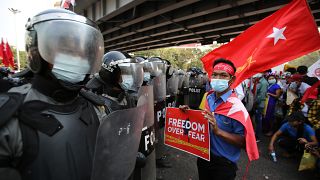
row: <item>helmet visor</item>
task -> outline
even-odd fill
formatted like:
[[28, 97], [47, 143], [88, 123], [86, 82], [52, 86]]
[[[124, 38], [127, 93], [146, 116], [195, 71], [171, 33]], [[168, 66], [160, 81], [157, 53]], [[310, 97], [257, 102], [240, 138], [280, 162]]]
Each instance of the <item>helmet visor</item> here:
[[144, 76], [143, 65], [136, 63], [121, 63], [123, 64], [118, 64], [121, 70], [122, 82], [124, 84], [126, 84], [127, 88], [134, 91], [138, 90], [141, 86], [142, 85]]
[[166, 71], [167, 65], [165, 63], [161, 62], [146, 62], [145, 61], [144, 66], [145, 71], [150, 72], [151, 76], [159, 76], [166, 73]]
[[[38, 46], [41, 57], [49, 63], [54, 65], [59, 64], [59, 68], [63, 69], [80, 74], [85, 74], [94, 73], [98, 71], [102, 63], [102, 58], [104, 50], [103, 47], [103, 36], [99, 30], [89, 25], [79, 22], [68, 20], [55, 20], [44, 23], [40, 23], [33, 25], [37, 32]], [[62, 65], [61, 62], [65, 62]]]

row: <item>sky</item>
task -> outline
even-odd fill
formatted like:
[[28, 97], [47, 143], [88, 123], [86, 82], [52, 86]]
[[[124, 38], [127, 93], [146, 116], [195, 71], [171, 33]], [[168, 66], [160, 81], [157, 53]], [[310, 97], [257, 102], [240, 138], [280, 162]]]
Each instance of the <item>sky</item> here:
[[22, 11], [16, 15], [16, 22], [17, 32], [18, 46], [19, 50], [25, 50], [24, 43], [25, 29], [25, 25], [29, 17], [31, 17], [35, 15], [39, 12], [46, 9], [53, 8], [54, 2], [57, 0], [0, 0], [0, 24], [1, 22], [0, 31], [0, 38], [3, 38], [4, 41], [8, 41], [9, 45], [16, 46], [16, 37], [14, 20], [14, 16], [12, 12], [7, 8], [13, 8]]

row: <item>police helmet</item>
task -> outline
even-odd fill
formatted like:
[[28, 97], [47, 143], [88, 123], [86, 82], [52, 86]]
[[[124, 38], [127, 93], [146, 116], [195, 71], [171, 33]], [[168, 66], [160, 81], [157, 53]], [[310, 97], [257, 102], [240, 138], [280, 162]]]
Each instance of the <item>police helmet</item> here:
[[101, 61], [104, 49], [103, 37], [97, 25], [92, 21], [82, 16], [78, 15], [73, 12], [63, 9], [50, 9], [39, 13], [27, 21], [26, 28], [25, 44], [28, 57], [28, 67], [35, 73], [40, 73], [48, 70], [58, 79], [64, 82], [75, 84], [81, 82], [89, 74], [97, 72], [101, 65]]
[[103, 62], [100, 72], [99, 70], [99, 75], [102, 80], [108, 84], [118, 84], [122, 85], [122, 88], [126, 90], [132, 90], [136, 91], [141, 85], [143, 81], [143, 65], [137, 62], [137, 60], [133, 58], [128, 54], [124, 52], [116, 51], [111, 51], [107, 53], [106, 53], [103, 58]]

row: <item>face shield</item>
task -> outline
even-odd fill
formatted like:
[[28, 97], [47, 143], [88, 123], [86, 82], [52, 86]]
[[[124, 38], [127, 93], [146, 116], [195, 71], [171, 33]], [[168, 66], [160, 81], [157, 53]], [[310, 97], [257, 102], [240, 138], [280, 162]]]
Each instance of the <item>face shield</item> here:
[[165, 63], [158, 61], [160, 62], [145, 62], [144, 64], [144, 68], [145, 72], [149, 72], [150, 74], [150, 76], [156, 77], [166, 73], [167, 65]]
[[35, 24], [33, 28], [37, 31], [37, 36], [39, 53], [44, 60], [53, 65], [52, 69], [52, 73], [59, 79], [74, 83], [82, 81], [86, 75], [97, 72], [102, 64], [103, 48], [104, 47], [102, 34], [99, 30], [87, 24], [81, 22], [69, 20], [54, 20], [50, 21], [47, 21]]
[[174, 72], [169, 80], [168, 78], [167, 85], [167, 91], [170, 95], [174, 95], [178, 93], [178, 92], [179, 76], [175, 73]]
[[175, 74], [177, 75], [179, 80], [178, 83], [178, 88], [181, 89], [182, 88], [185, 75], [185, 72], [182, 70], [177, 70], [179, 71]]
[[143, 65], [136, 63], [123, 63], [118, 65], [121, 70], [121, 74], [122, 80], [121, 86], [124, 88], [122, 89], [136, 91], [142, 86], [144, 76]]

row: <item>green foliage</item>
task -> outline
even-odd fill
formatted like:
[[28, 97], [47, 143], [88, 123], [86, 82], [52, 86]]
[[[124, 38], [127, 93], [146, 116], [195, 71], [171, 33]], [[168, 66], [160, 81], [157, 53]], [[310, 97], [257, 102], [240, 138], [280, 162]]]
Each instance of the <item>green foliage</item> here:
[[206, 54], [212, 50], [212, 49], [189, 48], [162, 48], [160, 49], [155, 49], [143, 51], [135, 52], [134, 55], [135, 56], [154, 57], [160, 57], [164, 59], [169, 60], [170, 62], [174, 67], [186, 70], [191, 67], [197, 67], [202, 68], [202, 63], [200, 59], [202, 57]]
[[320, 59], [320, 50], [318, 50], [303, 56], [294, 60], [289, 62], [288, 64], [292, 66], [297, 67], [301, 65], [307, 66], [308, 67], [315, 63], [316, 61]]
[[[191, 67], [197, 67], [202, 68], [202, 63], [200, 59], [201, 57], [213, 50], [213, 46], [210, 48], [205, 49], [203, 48], [167, 48], [155, 49], [143, 51], [135, 52], [134, 55], [137, 56], [151, 57], [156, 56], [165, 59], [169, 60], [173, 66], [186, 70]], [[301, 65], [304, 65], [308, 67], [315, 63], [316, 61], [320, 59], [320, 50], [313, 52], [289, 62], [288, 63], [289, 65], [297, 67]], [[214, 46], [218, 48], [219, 45]]]
[[[20, 64], [20, 68], [21, 70], [27, 67], [27, 53], [24, 51], [20, 51], [19, 49]], [[12, 46], [10, 47], [14, 56], [15, 63], [17, 63], [17, 59], [16, 56], [17, 58], [16, 48]]]

